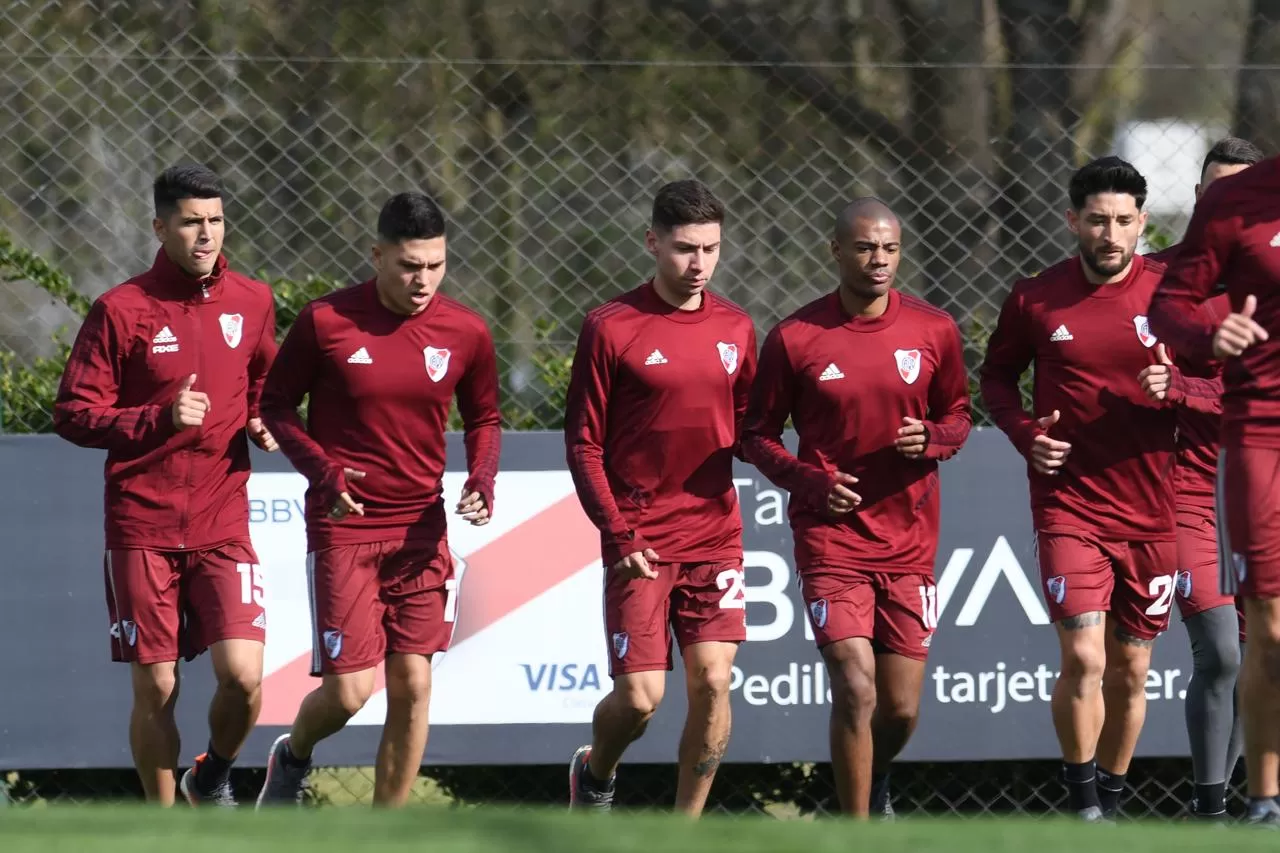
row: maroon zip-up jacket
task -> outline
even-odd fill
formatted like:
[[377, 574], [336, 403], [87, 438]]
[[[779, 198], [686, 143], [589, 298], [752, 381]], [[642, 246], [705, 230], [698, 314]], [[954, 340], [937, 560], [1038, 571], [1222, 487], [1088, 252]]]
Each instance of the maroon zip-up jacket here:
[[[199, 282], [173, 263], [161, 248], [151, 269], [107, 291], [97, 299], [81, 326], [63, 374], [54, 409], [54, 429], [62, 438], [82, 447], [105, 448], [105, 528], [107, 549], [197, 550], [249, 538], [247, 488], [250, 466], [246, 422], [257, 415], [262, 386], [276, 350], [273, 296], [268, 285], [229, 270], [221, 255], [210, 277]], [[198, 376], [192, 390], [207, 393], [211, 404], [202, 426], [178, 431], [173, 422], [171, 406], [190, 374]]]

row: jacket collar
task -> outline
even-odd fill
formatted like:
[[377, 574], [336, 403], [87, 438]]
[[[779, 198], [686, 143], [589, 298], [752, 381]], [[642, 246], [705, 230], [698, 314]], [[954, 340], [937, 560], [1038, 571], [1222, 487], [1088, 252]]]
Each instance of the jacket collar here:
[[151, 284], [160, 295], [181, 301], [191, 301], [206, 302], [214, 300], [221, 294], [222, 286], [228, 267], [226, 256], [220, 253], [210, 275], [203, 279], [196, 279], [170, 259], [162, 246], [157, 252], [149, 277]]

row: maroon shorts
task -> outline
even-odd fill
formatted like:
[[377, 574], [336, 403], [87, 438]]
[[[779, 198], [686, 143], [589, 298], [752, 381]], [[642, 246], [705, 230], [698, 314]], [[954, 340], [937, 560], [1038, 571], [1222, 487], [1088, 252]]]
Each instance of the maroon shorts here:
[[671, 634], [673, 630], [681, 650], [693, 644], [709, 642], [743, 642], [746, 638], [746, 620], [744, 572], [742, 561], [700, 563], [664, 563], [651, 565], [660, 575], [655, 579], [631, 579], [607, 567], [604, 593], [605, 623], [609, 646], [610, 675], [673, 669]]
[[1179, 507], [1177, 515], [1177, 552], [1176, 599], [1182, 618], [1186, 618], [1208, 610], [1233, 604], [1233, 596], [1221, 592], [1219, 579], [1217, 525], [1213, 511], [1195, 507]]
[[1223, 592], [1245, 598], [1267, 599], [1280, 597], [1280, 449], [1248, 447], [1233, 447], [1220, 452], [1217, 491], [1219, 517], [1225, 519], [1226, 536], [1221, 537]]
[[1088, 612], [1107, 612], [1125, 632], [1139, 639], [1153, 640], [1168, 627], [1177, 581], [1177, 543], [1173, 541], [1119, 541], [1083, 534], [1038, 532], [1036, 538], [1037, 558], [1051, 622], [1056, 622]]
[[312, 609], [313, 645], [311, 675], [354, 673], [376, 667], [391, 653], [430, 655], [447, 650], [452, 636], [457, 607], [457, 589], [452, 558], [445, 540], [434, 543], [374, 542], [330, 547], [308, 554], [308, 580]]
[[262, 574], [255, 551], [250, 543], [234, 542], [204, 550], [182, 551], [158, 551], [134, 549], [108, 549], [103, 560], [110, 628], [112, 661], [146, 665], [194, 659], [211, 645], [222, 640], [241, 639], [265, 642], [266, 617], [263, 602]]
[[924, 573], [898, 574], [844, 568], [814, 567], [800, 571], [800, 586], [818, 648], [846, 639], [865, 638], [871, 640], [877, 653], [887, 652], [922, 661], [926, 659], [937, 624], [938, 612], [936, 588], [933, 575]]

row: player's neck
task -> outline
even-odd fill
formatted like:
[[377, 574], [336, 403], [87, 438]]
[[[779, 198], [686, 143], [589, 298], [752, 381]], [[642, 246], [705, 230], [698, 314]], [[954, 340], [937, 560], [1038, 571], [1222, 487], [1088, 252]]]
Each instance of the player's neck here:
[[686, 298], [678, 294], [674, 289], [669, 287], [658, 275], [653, 278], [653, 287], [655, 292], [663, 302], [679, 310], [686, 311], [695, 311], [701, 308], [704, 292], [700, 291]]
[[1115, 274], [1108, 276], [1097, 272], [1081, 258], [1081, 267], [1084, 276], [1089, 283], [1098, 286], [1114, 284], [1125, 281], [1132, 271], [1134, 261], [1133, 257], [1122, 270]]
[[887, 311], [889, 303], [889, 292], [875, 297], [866, 297], [858, 296], [842, 285], [838, 289], [838, 294], [843, 308], [852, 317], [867, 319], [873, 319], [881, 316]]

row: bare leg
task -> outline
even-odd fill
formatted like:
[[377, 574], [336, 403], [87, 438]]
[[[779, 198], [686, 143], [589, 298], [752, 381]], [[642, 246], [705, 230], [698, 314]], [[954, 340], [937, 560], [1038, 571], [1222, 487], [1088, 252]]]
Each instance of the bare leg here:
[[129, 732], [133, 759], [147, 800], [168, 807], [174, 805], [176, 794], [177, 767], [180, 751], [180, 736], [174, 715], [179, 692], [177, 661], [146, 665], [131, 664], [133, 699]]
[[419, 773], [427, 741], [432, 678], [431, 662], [429, 656], [395, 653], [388, 656], [386, 663], [387, 715], [378, 753], [375, 777], [374, 805], [398, 807], [407, 803], [414, 782]]
[[833, 771], [842, 812], [864, 820], [869, 816], [873, 754], [872, 720], [877, 701], [876, 680], [876, 661], [869, 639], [853, 638], [829, 644], [822, 651], [831, 680], [832, 702], [829, 731]]
[[702, 813], [717, 770], [728, 745], [731, 727], [729, 687], [737, 644], [724, 642], [695, 643], [684, 650], [688, 696], [688, 711], [679, 749], [678, 783], [675, 810], [696, 817]]
[[590, 776], [604, 783], [612, 779], [627, 747], [642, 735], [664, 695], [666, 670], [621, 674], [615, 677], [612, 691], [597, 705], [593, 717], [593, 737], [589, 765]]

